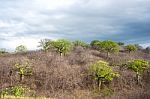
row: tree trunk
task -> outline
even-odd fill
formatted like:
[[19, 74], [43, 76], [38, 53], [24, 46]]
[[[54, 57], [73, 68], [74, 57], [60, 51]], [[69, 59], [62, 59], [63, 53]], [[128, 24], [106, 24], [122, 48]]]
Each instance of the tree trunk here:
[[129, 51], [129, 55], [131, 53], [130, 49]]
[[60, 56], [62, 56], [62, 52], [60, 52]]
[[100, 79], [99, 81], [99, 91], [100, 91], [102, 87], [102, 83]]
[[109, 52], [107, 52], [107, 59], [109, 56]]
[[12, 71], [11, 69], [9, 73], [10, 81], [10, 86], [12, 86]]
[[20, 81], [21, 83], [23, 79], [23, 75], [21, 74], [20, 74]]
[[66, 56], [66, 53], [64, 53], [64, 56]]
[[139, 84], [140, 80], [140, 77], [138, 71], [136, 74], [136, 81], [137, 79], [136, 83]]
[[97, 81], [97, 86], [99, 86], [99, 78]]
[[100, 91], [102, 87], [102, 82], [99, 78], [97, 81], [98, 89]]

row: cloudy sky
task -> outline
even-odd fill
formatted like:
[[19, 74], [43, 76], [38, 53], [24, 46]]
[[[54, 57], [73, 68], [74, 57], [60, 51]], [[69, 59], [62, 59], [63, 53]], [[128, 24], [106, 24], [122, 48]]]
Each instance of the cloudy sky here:
[[16, 46], [21, 44], [25, 45], [30, 49], [36, 49], [38, 42], [42, 39], [46, 38], [53, 39], [66, 38], [72, 40], [79, 39], [88, 42], [95, 39], [104, 40], [108, 40], [121, 41], [127, 43], [138, 43], [144, 46], [150, 46], [150, 0], [0, 0], [0, 48], [15, 49]]

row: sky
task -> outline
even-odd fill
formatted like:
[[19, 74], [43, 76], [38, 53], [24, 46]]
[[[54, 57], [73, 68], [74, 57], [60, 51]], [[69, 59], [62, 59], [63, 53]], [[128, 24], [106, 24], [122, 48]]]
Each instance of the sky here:
[[5, 48], [10, 50], [14, 50], [16, 46], [21, 45], [25, 45], [30, 50], [37, 49], [38, 43], [41, 39], [60, 39], [62, 38], [72, 40], [81, 40], [87, 42], [94, 40], [113, 40], [119, 42], [125, 42], [126, 44], [130, 43], [135, 44], [139, 44], [145, 47], [150, 45], [150, 0], [0, 0], [0, 48]]

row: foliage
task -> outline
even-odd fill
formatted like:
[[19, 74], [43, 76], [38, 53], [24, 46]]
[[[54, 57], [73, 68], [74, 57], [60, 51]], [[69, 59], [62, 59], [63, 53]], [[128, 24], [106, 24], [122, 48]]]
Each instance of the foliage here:
[[99, 50], [101, 49], [101, 44], [102, 42], [100, 40], [99, 42], [95, 42], [93, 46], [94, 49]]
[[137, 60], [129, 61], [128, 64], [128, 68], [132, 70], [141, 74], [145, 71], [144, 70], [148, 68], [149, 67], [149, 63], [147, 61], [139, 59], [135, 59]]
[[27, 47], [23, 45], [20, 45], [16, 47], [15, 51], [18, 52], [27, 52]]
[[33, 71], [29, 63], [30, 62], [27, 62], [23, 64], [17, 63], [15, 65], [15, 69], [18, 73], [20, 76], [20, 80], [21, 82], [24, 76], [28, 76], [32, 75]]
[[104, 82], [108, 81], [112, 81], [114, 77], [118, 77], [120, 75], [118, 73], [114, 72], [107, 62], [103, 61], [99, 61], [97, 62], [91, 66], [91, 70], [94, 74], [95, 78], [95, 80], [97, 80], [99, 88], [101, 88], [101, 84]]
[[137, 47], [134, 45], [128, 44], [130, 45], [125, 46], [125, 48], [130, 54], [130, 52], [134, 52], [137, 51]]
[[96, 48], [98, 43], [101, 41], [98, 40], [93, 40], [93, 42], [92, 40], [90, 44], [92, 48]]
[[5, 90], [0, 91], [0, 98], [5, 97], [7, 94], [8, 96], [9, 91], [7, 87]]
[[0, 55], [2, 55], [6, 53], [7, 53], [6, 50], [7, 49], [1, 48], [0, 51]]
[[82, 41], [78, 40], [77, 40], [73, 42], [73, 45], [76, 46], [80, 46], [84, 48], [88, 48], [90, 46], [88, 44]]
[[55, 41], [54, 41], [52, 45], [56, 51], [60, 54], [60, 57], [63, 53], [64, 55], [70, 51], [71, 51], [72, 47], [72, 43], [69, 41], [64, 39], [60, 39]]
[[[70, 41], [63, 39], [59, 39], [55, 41], [54, 41], [47, 39], [43, 39], [45, 40], [41, 40], [40, 43], [39, 47], [43, 47], [42, 48], [44, 51], [48, 51], [50, 49], [56, 50], [59, 54], [60, 52], [60, 55], [68, 53], [71, 49], [72, 47], [72, 43]], [[82, 43], [83, 46], [83, 42], [79, 42], [77, 43], [80, 44]]]
[[111, 53], [119, 52], [119, 46], [116, 42], [110, 41], [104, 41], [99, 44], [101, 52], [102, 51], [107, 52], [107, 57], [108, 57], [110, 52]]
[[6, 53], [6, 49], [5, 48], [1, 48], [0, 51], [0, 53], [3, 53], [1, 54]]
[[142, 50], [144, 48], [138, 44], [134, 44], [134, 45], [137, 49], [138, 50]]
[[134, 71], [135, 73], [136, 71], [137, 79], [137, 83], [139, 83], [139, 76], [141, 76], [144, 71], [145, 70], [149, 67], [149, 63], [147, 61], [139, 59], [135, 59], [137, 60], [129, 61], [127, 64], [128, 68]]
[[1, 91], [1, 96], [5, 97], [7, 95], [12, 95], [16, 97], [20, 96], [24, 96], [26, 94], [30, 92], [30, 88], [21, 86], [19, 85], [20, 86], [15, 86], [8, 88], [5, 89]]
[[44, 39], [39, 42], [41, 44], [37, 47], [41, 47], [43, 51], [44, 50], [46, 52], [53, 47], [52, 46], [53, 41], [49, 39]]
[[125, 43], [121, 42], [116, 43], [120, 46], [124, 46], [124, 44]]
[[146, 53], [150, 53], [150, 46], [146, 47], [145, 51]]
[[14, 96], [23, 96], [27, 90], [28, 90], [30, 89], [20, 86], [15, 86], [11, 88], [11, 91]]

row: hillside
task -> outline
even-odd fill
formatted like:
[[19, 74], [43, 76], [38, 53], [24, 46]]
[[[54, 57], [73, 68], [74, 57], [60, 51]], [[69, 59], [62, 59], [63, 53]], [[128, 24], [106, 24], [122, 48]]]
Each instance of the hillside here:
[[[139, 85], [136, 84], [135, 73], [128, 69], [120, 66], [121, 64], [126, 62], [129, 60], [138, 59], [142, 59], [146, 60], [150, 62], [150, 54], [139, 51], [133, 53], [121, 52], [117, 54], [111, 54], [109, 58], [106, 57], [105, 53], [100, 52], [96, 50], [89, 48], [76, 47], [70, 53], [65, 56], [61, 56], [53, 51], [46, 52], [42, 51], [36, 51], [23, 53], [11, 54], [6, 54], [0, 57], [0, 90], [14, 86], [19, 84], [20, 85], [27, 86], [36, 92], [34, 92], [35, 96], [44, 96], [53, 98], [58, 99], [149, 99], [150, 95], [150, 74], [149, 70], [145, 71], [142, 79], [142, 83]], [[111, 67], [120, 74], [120, 77], [116, 78], [111, 82], [105, 82], [105, 88], [100, 91], [97, 90], [96, 86], [96, 82], [93, 78], [89, 70], [90, 66], [98, 60], [103, 60], [109, 62]], [[33, 69], [33, 74], [29, 76], [25, 76], [21, 82], [19, 80], [19, 76], [13, 68], [15, 63], [23, 63], [28, 61]]]

